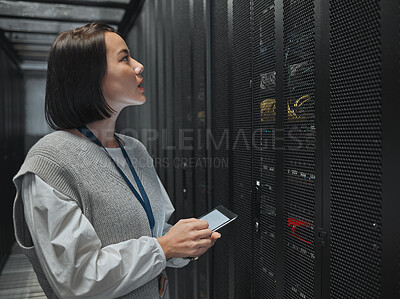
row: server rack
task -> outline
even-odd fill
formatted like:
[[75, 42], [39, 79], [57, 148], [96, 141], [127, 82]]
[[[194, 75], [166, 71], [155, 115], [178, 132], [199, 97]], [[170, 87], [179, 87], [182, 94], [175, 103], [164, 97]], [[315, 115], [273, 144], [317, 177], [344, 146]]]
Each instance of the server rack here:
[[276, 176], [276, 149], [275, 138], [277, 130], [276, 119], [276, 65], [275, 58], [276, 54], [275, 41], [275, 8], [274, 1], [254, 1], [252, 8], [253, 29], [252, 60], [253, 67], [252, 72], [252, 93], [253, 145], [253, 179], [252, 183], [253, 189], [254, 217], [254, 296], [259, 297], [275, 297], [277, 280], [276, 271]]
[[[331, 59], [330, 63], [331, 75], [330, 79], [331, 103], [331, 184], [330, 274], [330, 297], [348, 296], [378, 298], [398, 298], [399, 270], [399, 216], [390, 211], [398, 210], [398, 192], [393, 184], [398, 177], [393, 168], [400, 164], [397, 153], [399, 148], [398, 127], [394, 121], [399, 102], [394, 100], [399, 94], [399, 3], [395, 1], [382, 1], [364, 1], [361, 6], [356, 6], [351, 3], [342, 4], [337, 1], [331, 1], [330, 42]], [[353, 53], [350, 61], [348, 52]], [[353, 18], [345, 18], [349, 14]]]
[[3, 195], [2, 207], [0, 216], [1, 220], [0, 229], [0, 237], [2, 241], [0, 245], [0, 271], [3, 266], [10, 252], [14, 240], [12, 214], [13, 201], [15, 196], [15, 189], [12, 182], [12, 175], [16, 173], [24, 158], [24, 100], [22, 90], [22, 75], [20, 70], [9, 57], [4, 50], [0, 47], [0, 61], [2, 66], [0, 69], [0, 79], [2, 83], [0, 85], [0, 110], [2, 114], [0, 124], [1, 139], [0, 146], [1, 174], [0, 178]]
[[[156, 169], [167, 190], [176, 209], [172, 222], [182, 218], [195, 217], [205, 213], [210, 207], [208, 203], [207, 175], [206, 122], [206, 70], [205, 57], [206, 47], [205, 28], [206, 24], [205, 1], [176, 1], [167, 2], [161, 1], [146, 1], [136, 23], [128, 37], [128, 44], [137, 59], [145, 65], [144, 78], [147, 83], [146, 92], [148, 103], [135, 112], [131, 108], [120, 117], [117, 127], [123, 132], [127, 128], [140, 128], [138, 136], [143, 141], [148, 141], [145, 135], [146, 130], [153, 132], [157, 138], [146, 145], [154, 159]], [[205, 255], [196, 263], [192, 263], [183, 271], [168, 271], [172, 282], [172, 298], [209, 298], [209, 256]]]
[[252, 148], [251, 144], [252, 132], [252, 91], [251, 87], [252, 63], [251, 53], [252, 49], [251, 21], [250, 17], [249, 2], [239, 1], [233, 1], [232, 36], [232, 99], [232, 113], [230, 117], [232, 117], [232, 158], [231, 162], [233, 171], [232, 174], [231, 188], [233, 189], [233, 210], [239, 212], [240, 215], [235, 224], [237, 228], [234, 233], [233, 245], [235, 249], [234, 260], [234, 296], [244, 298], [251, 296], [253, 287], [249, 278], [253, 277], [254, 251], [254, 245], [252, 221], [254, 212], [252, 202], [252, 184], [253, 180], [252, 173]]
[[284, 295], [292, 297], [314, 298], [316, 296], [314, 286], [316, 277], [314, 269], [315, 255], [315, 216], [320, 211], [315, 211], [315, 159], [316, 143], [315, 111], [315, 78], [316, 74], [315, 65], [315, 30], [314, 1], [283, 1], [283, 72], [283, 103], [285, 107], [284, 112], [283, 182], [284, 224]]
[[[400, 145], [396, 119], [399, 103], [399, 54], [400, 10], [398, 1], [369, 0], [359, 4], [339, 1], [297, 0], [243, 1], [235, 0], [171, 1], [167, 4], [149, 0], [145, 4], [141, 15], [129, 35], [130, 45], [145, 63], [148, 105], [125, 114], [120, 122], [133, 128], [143, 126], [170, 130], [175, 150], [164, 150], [161, 137], [149, 148], [154, 158], [178, 159], [181, 164], [155, 165], [176, 207], [175, 219], [201, 215], [211, 205], [224, 204], [239, 215], [238, 220], [222, 231], [223, 237], [210, 253], [185, 269], [170, 272], [174, 298], [394, 298], [399, 295], [400, 223], [397, 187]], [[211, 157], [211, 164], [206, 170], [183, 162]], [[193, 149], [179, 147], [182, 137], [182, 129], [186, 129], [186, 145]], [[152, 32], [157, 38], [145, 36]]]

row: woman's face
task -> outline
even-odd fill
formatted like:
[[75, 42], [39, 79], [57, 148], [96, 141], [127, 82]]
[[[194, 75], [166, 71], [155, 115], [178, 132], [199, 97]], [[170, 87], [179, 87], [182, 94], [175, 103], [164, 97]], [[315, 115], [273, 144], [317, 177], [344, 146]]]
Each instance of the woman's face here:
[[111, 107], [119, 113], [124, 107], [132, 105], [142, 105], [146, 100], [144, 93], [144, 88], [138, 86], [143, 82], [143, 78], [140, 75], [144, 68], [141, 64], [130, 57], [129, 49], [123, 39], [117, 34], [110, 32], [105, 32], [105, 39], [107, 62], [107, 69], [102, 84], [104, 98]]

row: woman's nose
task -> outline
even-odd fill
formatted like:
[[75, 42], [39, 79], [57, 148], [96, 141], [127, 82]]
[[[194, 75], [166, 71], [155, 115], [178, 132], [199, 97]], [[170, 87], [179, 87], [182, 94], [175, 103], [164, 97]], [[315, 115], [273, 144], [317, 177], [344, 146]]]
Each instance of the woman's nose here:
[[136, 74], [138, 75], [142, 73], [144, 69], [144, 66], [140, 64], [139, 63], [139, 67], [138, 65], [135, 69]]

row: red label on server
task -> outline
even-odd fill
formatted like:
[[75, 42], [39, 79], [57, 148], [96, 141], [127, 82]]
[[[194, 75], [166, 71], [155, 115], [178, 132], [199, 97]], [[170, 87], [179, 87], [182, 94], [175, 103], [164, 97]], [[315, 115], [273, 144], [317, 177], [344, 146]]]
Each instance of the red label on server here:
[[311, 224], [294, 218], [288, 218], [288, 226], [291, 227], [291, 231], [290, 234], [300, 240], [306, 243], [311, 244], [311, 242], [306, 240], [298, 235], [296, 233], [296, 228], [299, 227], [303, 228], [307, 228], [311, 227]]

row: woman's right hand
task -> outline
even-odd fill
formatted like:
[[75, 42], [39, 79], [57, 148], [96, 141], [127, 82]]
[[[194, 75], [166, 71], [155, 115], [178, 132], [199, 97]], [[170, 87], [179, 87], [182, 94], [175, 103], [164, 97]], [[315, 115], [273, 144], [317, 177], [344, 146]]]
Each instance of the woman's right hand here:
[[205, 220], [201, 220], [193, 218], [188, 219], [181, 219], [163, 236], [157, 239], [165, 253], [166, 259], [184, 257], [197, 257], [205, 253], [215, 242], [221, 235], [219, 233], [215, 232], [208, 228], [208, 224]]

